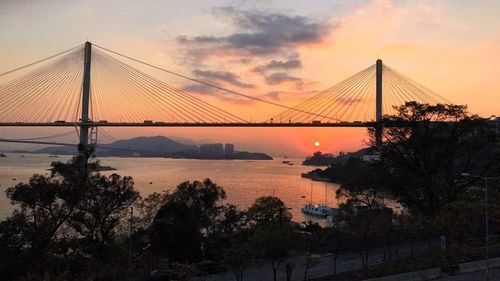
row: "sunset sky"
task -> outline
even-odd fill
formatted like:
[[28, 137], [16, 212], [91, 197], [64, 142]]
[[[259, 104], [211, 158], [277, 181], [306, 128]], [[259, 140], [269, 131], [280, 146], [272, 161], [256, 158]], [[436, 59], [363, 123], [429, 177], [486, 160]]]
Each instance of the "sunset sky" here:
[[[87, 40], [147, 62], [252, 96], [291, 106], [321, 90], [325, 89], [371, 65], [380, 57], [387, 64], [457, 104], [467, 104], [471, 112], [485, 116], [500, 115], [500, 32], [499, 1], [392, 1], [388, 0], [368, 1], [305, 0], [245, 1], [207, 1], [199, 0], [169, 1], [124, 1], [2, 0], [0, 4], [0, 73], [83, 43]], [[314, 141], [321, 141], [320, 151], [329, 152], [349, 151], [364, 146], [367, 138], [365, 129], [240, 129], [145, 128], [141, 129], [108, 129], [115, 139], [143, 135], [161, 135], [192, 139], [200, 141], [232, 142], [241, 148], [258, 150], [279, 156], [283, 154], [301, 156], [315, 152]], [[248, 120], [264, 121], [284, 109], [183, 83], [179, 79], [156, 73], [157, 77], [177, 87], [196, 92], [196, 96]], [[48, 134], [46, 129], [0, 128], [0, 137], [10, 138]], [[13, 147], [1, 143], [0, 150]]]

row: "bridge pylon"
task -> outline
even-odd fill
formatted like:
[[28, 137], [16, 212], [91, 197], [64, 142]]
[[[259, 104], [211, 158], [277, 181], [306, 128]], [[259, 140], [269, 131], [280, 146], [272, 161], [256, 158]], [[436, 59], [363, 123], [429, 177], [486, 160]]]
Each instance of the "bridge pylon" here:
[[90, 90], [91, 68], [91, 60], [92, 46], [91, 42], [85, 42], [84, 53], [83, 79], [82, 94], [82, 106], [81, 117], [80, 122], [86, 125], [80, 124], [80, 142], [79, 147], [80, 153], [85, 152], [89, 149], [89, 128], [88, 124], [89, 120], [89, 112]]
[[382, 80], [383, 64], [381, 59], [376, 60], [376, 116], [375, 139], [375, 143], [376, 147], [380, 147], [382, 144], [382, 91], [383, 87]]

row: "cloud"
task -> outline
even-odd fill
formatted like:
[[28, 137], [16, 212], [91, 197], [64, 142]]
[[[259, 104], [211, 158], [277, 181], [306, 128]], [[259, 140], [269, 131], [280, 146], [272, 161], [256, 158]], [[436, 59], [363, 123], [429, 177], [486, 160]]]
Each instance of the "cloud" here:
[[[237, 104], [244, 104], [246, 105], [251, 104], [255, 101], [242, 97], [233, 95], [222, 90], [220, 90], [210, 86], [201, 84], [191, 84], [183, 87], [182, 86], [182, 90], [191, 94], [196, 94], [201, 95], [212, 96], [230, 103]], [[215, 82], [210, 83], [216, 86], [222, 86], [216, 82]]]
[[282, 69], [294, 69], [301, 68], [302, 64], [301, 60], [297, 59], [292, 59], [284, 61], [278, 60], [273, 60], [267, 63], [268, 64], [260, 65], [258, 66], [253, 69], [254, 72], [262, 73], [269, 70]]
[[231, 72], [217, 71], [203, 70], [197, 69], [193, 71], [193, 74], [199, 77], [209, 78], [211, 80], [223, 81], [239, 87], [242, 88], [254, 88], [255, 86], [256, 85], [241, 82], [239, 76]]
[[214, 95], [220, 90], [216, 90], [218, 89], [206, 85], [200, 84], [192, 84], [182, 87], [182, 90], [187, 92], [200, 94], [205, 95]]
[[280, 13], [255, 10], [242, 10], [232, 7], [222, 7], [212, 9], [213, 14], [219, 18], [228, 21], [234, 25], [237, 31], [231, 34], [223, 36], [206, 35], [188, 36], [185, 35], [177, 37], [177, 42], [182, 45], [190, 56], [195, 59], [205, 59], [211, 56], [218, 55], [252, 56], [255, 55], [270, 55], [281, 54], [292, 51], [299, 46], [307, 44], [320, 43], [328, 34], [330, 30], [330, 25], [316, 22], [305, 16], [299, 16], [287, 15]]
[[302, 87], [304, 83], [303, 79], [296, 77], [291, 76], [287, 73], [283, 72], [276, 72], [266, 76], [265, 75], [265, 80], [268, 85], [276, 85], [284, 83], [290, 82], [295, 84], [297, 88], [302, 88]]
[[273, 91], [266, 93], [263, 97], [271, 99], [275, 101], [280, 101], [286, 98], [287, 101], [292, 100], [303, 100], [310, 97], [313, 94], [317, 93], [319, 91], [313, 90], [309, 90], [311, 91]]

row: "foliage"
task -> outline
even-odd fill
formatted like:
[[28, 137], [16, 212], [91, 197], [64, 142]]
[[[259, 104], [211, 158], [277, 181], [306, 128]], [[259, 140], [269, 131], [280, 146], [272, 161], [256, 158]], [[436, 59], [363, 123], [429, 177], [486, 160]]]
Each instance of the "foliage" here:
[[295, 234], [293, 225], [291, 223], [292, 216], [283, 201], [276, 197], [272, 196], [258, 197], [253, 205], [247, 210], [248, 218], [253, 228], [250, 240], [258, 254], [260, 256], [270, 260], [272, 266], [274, 281], [277, 277], [277, 272], [289, 252], [293, 247], [297, 238]]
[[[383, 163], [391, 172], [392, 178], [389, 188], [397, 199], [411, 212], [431, 217], [438, 213], [441, 207], [448, 203], [468, 198], [467, 190], [471, 180], [460, 177], [462, 173], [467, 173], [483, 175], [498, 168], [498, 155], [495, 149], [498, 142], [498, 135], [487, 121], [476, 116], [468, 114], [466, 106], [441, 104], [431, 105], [414, 102], [409, 102], [396, 108], [396, 114], [391, 116], [385, 116], [385, 122], [390, 125], [383, 129], [384, 142], [381, 148]], [[371, 136], [374, 137], [375, 131], [371, 130]]]
[[168, 196], [166, 202], [159, 210], [153, 221], [150, 237], [153, 249], [157, 254], [166, 255], [170, 262], [195, 262], [201, 260], [203, 256], [202, 249], [202, 245], [207, 246], [211, 236], [215, 233], [223, 220], [224, 214], [226, 207], [220, 203], [226, 198], [223, 188], [214, 183], [210, 179], [206, 179], [202, 182], [197, 181], [180, 183], [172, 194]]
[[283, 201], [276, 197], [272, 196], [266, 196], [257, 198], [253, 205], [249, 209], [247, 213], [249, 220], [255, 223], [260, 225], [270, 223], [283, 223], [291, 221], [292, 216], [286, 207]]
[[101, 245], [114, 243], [114, 231], [125, 210], [137, 199], [138, 194], [130, 177], [124, 177], [114, 174], [108, 177], [95, 172], [96, 162], [89, 162], [87, 157], [78, 156], [66, 163], [55, 162], [50, 175], [33, 175], [27, 183], [21, 183], [7, 189], [6, 193], [12, 204], [18, 207], [12, 215], [0, 223], [0, 253], [2, 259], [9, 262], [0, 266], [0, 273], [12, 279], [19, 277], [19, 272], [25, 272], [29, 274], [36, 274], [40, 272], [51, 272], [57, 275], [67, 272], [72, 272], [73, 277], [77, 275], [79, 271], [84, 271], [90, 264], [83, 261], [91, 258], [102, 258], [106, 252]]

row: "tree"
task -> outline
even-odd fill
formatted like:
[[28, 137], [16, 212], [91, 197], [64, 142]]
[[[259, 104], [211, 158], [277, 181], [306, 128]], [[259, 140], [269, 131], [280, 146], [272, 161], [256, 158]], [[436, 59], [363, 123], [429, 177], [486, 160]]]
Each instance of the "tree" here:
[[368, 258], [370, 248], [380, 245], [384, 238], [383, 233], [387, 225], [387, 221], [392, 218], [392, 210], [383, 206], [378, 206], [378, 205], [370, 207], [361, 205], [356, 205], [349, 201], [340, 205], [339, 215], [339, 219], [342, 223], [342, 230], [351, 247], [357, 251], [361, 259], [363, 268], [368, 268]]
[[77, 209], [72, 215], [69, 223], [71, 227], [85, 238], [89, 242], [94, 249], [94, 254], [98, 257], [102, 258], [105, 253], [106, 246], [113, 242], [115, 233], [121, 219], [125, 216], [128, 209], [139, 197], [139, 193], [134, 188], [134, 183], [131, 177], [123, 177], [117, 174], [106, 176], [96, 173], [89, 176], [89, 184], [84, 192], [84, 196], [80, 202]]
[[144, 229], [148, 229], [151, 225], [155, 217], [159, 210], [167, 201], [169, 193], [167, 192], [160, 193], [154, 192], [144, 198], [140, 197], [134, 204], [134, 208], [138, 211], [138, 216], [134, 218], [133, 223], [135, 227]]
[[33, 175], [27, 183], [21, 183], [7, 189], [6, 193], [12, 204], [18, 207], [13, 214], [0, 224], [0, 255], [5, 258], [17, 252], [16, 258], [9, 258], [9, 267], [0, 267], [2, 276], [7, 276], [11, 273], [16, 277], [20, 277], [20, 271], [29, 274], [49, 273], [53, 271], [58, 274], [83, 270], [89, 264], [78, 262], [84, 260], [89, 261], [97, 252], [88, 252], [89, 246], [96, 246], [91, 243], [82, 243], [82, 237], [100, 241], [110, 243], [122, 211], [136, 199], [138, 194], [133, 187], [133, 182], [131, 178], [114, 175], [108, 177], [98, 174], [95, 168], [97, 164], [84, 155], [75, 157], [67, 163], [57, 162], [53, 164], [50, 175]]
[[[220, 203], [227, 197], [222, 187], [214, 183], [210, 179], [206, 179], [202, 182], [197, 181], [180, 183], [172, 194], [168, 195], [166, 202], [160, 209], [154, 219], [152, 224], [150, 236], [153, 250], [159, 254], [168, 256], [169, 262], [192, 262], [199, 261], [203, 255], [201, 249], [202, 241], [206, 247], [210, 247], [210, 239], [206, 239], [214, 234], [220, 224], [222, 214], [223, 214], [226, 207]], [[211, 249], [205, 248], [206, 252]]]
[[278, 197], [270, 196], [264, 196], [256, 199], [256, 200], [248, 210], [247, 214], [250, 221], [252, 221], [257, 224], [276, 223], [285, 223], [290, 221], [292, 217], [291, 213], [288, 210], [283, 201], [281, 201]]
[[303, 234], [301, 235], [300, 240], [302, 248], [301, 250], [304, 250], [306, 254], [305, 257], [304, 276], [303, 280], [309, 280], [310, 269], [316, 265], [317, 265], [317, 261], [313, 260], [312, 256], [314, 252], [320, 251], [324, 246], [321, 239], [320, 233], [323, 232], [323, 229], [318, 223], [310, 221], [305, 222], [307, 223], [302, 223], [299, 227]]
[[247, 212], [250, 223], [253, 227], [250, 239], [254, 246], [261, 256], [270, 260], [272, 267], [274, 280], [276, 281], [277, 277], [277, 272], [287, 255], [289, 250], [294, 246], [296, 237], [294, 231], [291, 221], [292, 216], [283, 202], [279, 198], [270, 196], [257, 198]]
[[[66, 163], [57, 162], [53, 164], [50, 176], [36, 174], [31, 177], [27, 183], [20, 183], [6, 190], [6, 194], [12, 204], [18, 207], [12, 216], [3, 221], [2, 238], [12, 235], [19, 241], [17, 245], [20, 256], [16, 259], [10, 260], [20, 262], [11, 268], [5, 268], [6, 272], [16, 267], [22, 268], [31, 263], [31, 269], [35, 270], [38, 265], [44, 261], [49, 249], [58, 235], [61, 235], [61, 230], [66, 226], [68, 221], [78, 208], [84, 195], [84, 191], [87, 184], [87, 179], [89, 175], [89, 171], [81, 166], [82, 163], [88, 163], [88, 159], [79, 155]], [[7, 252], [15, 250], [13, 242], [4, 240]], [[39, 270], [45, 270], [41, 264]], [[13, 226], [12, 222], [16, 222], [15, 229]], [[93, 168], [95, 164], [88, 164]]]
[[237, 281], [243, 281], [244, 272], [245, 272], [249, 265], [251, 260], [255, 256], [255, 252], [253, 246], [248, 239], [247, 235], [240, 233], [238, 236], [238, 234], [225, 245], [220, 249], [222, 253], [222, 261], [229, 269], [233, 274], [236, 280]]
[[466, 201], [458, 201], [444, 205], [437, 217], [435, 225], [440, 232], [447, 237], [447, 251], [456, 246], [456, 250], [461, 251], [465, 243], [472, 238], [479, 237], [483, 234], [485, 221], [484, 220], [484, 206], [482, 202]]
[[[464, 172], [475, 174], [485, 175], [498, 168], [498, 155], [495, 150], [498, 142], [498, 135], [487, 121], [476, 116], [467, 114], [467, 106], [439, 104], [435, 105], [423, 104], [416, 102], [408, 102], [403, 105], [395, 108], [397, 114], [383, 117], [387, 125], [383, 130], [384, 144], [380, 147], [384, 164], [391, 171], [392, 180], [389, 187], [396, 199], [402, 203], [410, 212], [430, 217], [438, 213], [441, 207], [447, 203], [468, 198], [467, 189], [471, 180], [459, 176]], [[372, 128], [370, 134], [373, 140], [376, 131]]]

